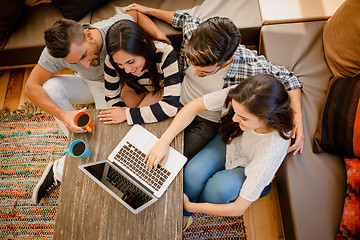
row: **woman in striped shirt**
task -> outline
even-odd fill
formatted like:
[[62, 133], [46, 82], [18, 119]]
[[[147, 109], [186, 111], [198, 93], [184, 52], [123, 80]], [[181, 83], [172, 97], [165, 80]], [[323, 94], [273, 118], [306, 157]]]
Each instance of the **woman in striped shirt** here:
[[177, 56], [172, 46], [164, 41], [154, 39], [139, 26], [135, 22], [128, 20], [120, 20], [111, 26], [106, 35], [106, 47], [108, 55], [105, 60], [104, 68], [105, 84], [105, 98], [111, 109], [100, 112], [99, 119], [107, 124], [113, 124], [122, 122], [127, 120], [128, 124], [136, 124], [158, 122], [174, 116], [178, 111], [181, 86], [181, 82], [178, 70]]

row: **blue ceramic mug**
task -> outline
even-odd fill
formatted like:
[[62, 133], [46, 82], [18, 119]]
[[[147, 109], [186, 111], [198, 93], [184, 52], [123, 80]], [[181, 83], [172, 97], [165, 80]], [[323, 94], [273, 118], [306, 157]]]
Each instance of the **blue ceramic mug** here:
[[64, 150], [65, 153], [70, 153], [71, 156], [79, 158], [88, 158], [91, 154], [91, 152], [87, 144], [82, 140], [75, 140], [70, 144], [69, 148]]

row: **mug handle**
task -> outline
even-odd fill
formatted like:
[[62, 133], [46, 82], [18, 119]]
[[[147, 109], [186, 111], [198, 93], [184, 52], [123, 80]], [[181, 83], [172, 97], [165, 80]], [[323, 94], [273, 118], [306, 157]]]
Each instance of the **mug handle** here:
[[64, 153], [70, 153], [69, 149], [64, 149]]
[[92, 131], [92, 130], [88, 125], [85, 127], [88, 132], [91, 133]]

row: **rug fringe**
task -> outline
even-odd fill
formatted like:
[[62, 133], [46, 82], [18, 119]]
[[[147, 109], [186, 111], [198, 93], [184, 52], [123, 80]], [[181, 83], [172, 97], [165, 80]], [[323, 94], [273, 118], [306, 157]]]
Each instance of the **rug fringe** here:
[[33, 103], [29, 102], [25, 102], [23, 106], [22, 104], [19, 109], [12, 111], [7, 108], [5, 108], [0, 110], [0, 118], [11, 116], [13, 115], [28, 114], [46, 113], [46, 112], [42, 110]]
[[[7, 108], [5, 108], [0, 110], [0, 118], [2, 118], [15, 115], [26, 114], [47, 114], [47, 113], [33, 103], [31, 102], [25, 102], [23, 106], [22, 104], [19, 109], [12, 111]], [[95, 109], [95, 105], [93, 104], [72, 104], [74, 108], [75, 109], [79, 110], [85, 107], [87, 107], [87, 109]]]

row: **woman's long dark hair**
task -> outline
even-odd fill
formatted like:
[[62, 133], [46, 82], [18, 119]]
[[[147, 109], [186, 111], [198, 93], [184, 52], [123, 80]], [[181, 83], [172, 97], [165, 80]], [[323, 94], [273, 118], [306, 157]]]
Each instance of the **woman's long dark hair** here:
[[234, 114], [234, 110], [231, 104], [232, 100], [244, 105], [248, 110], [249, 112], [265, 122], [267, 127], [276, 130], [283, 139], [288, 139], [291, 137], [287, 134], [293, 129], [293, 111], [290, 105], [290, 98], [284, 86], [274, 75], [263, 73], [248, 78], [242, 81], [234, 88], [230, 90], [228, 96], [225, 101], [225, 107], [229, 109], [227, 113], [221, 118], [220, 132], [222, 135], [222, 139], [227, 145], [235, 138], [241, 135], [243, 132], [240, 128], [238, 123], [232, 121]]
[[110, 57], [110, 62], [114, 65], [117, 72], [121, 80], [121, 83], [127, 83], [129, 86], [134, 88], [137, 92], [144, 88], [138, 84], [136, 76], [125, 72], [125, 70], [120, 68], [114, 61], [112, 57], [115, 53], [121, 50], [134, 55], [141, 56], [145, 58], [145, 66], [148, 70], [150, 80], [152, 85], [156, 91], [160, 90], [160, 77], [157, 70], [156, 62], [156, 48], [154, 44], [154, 38], [150, 36], [147, 32], [136, 23], [132, 21], [128, 20], [120, 20], [113, 24], [109, 29], [106, 36], [106, 48], [107, 52]]

